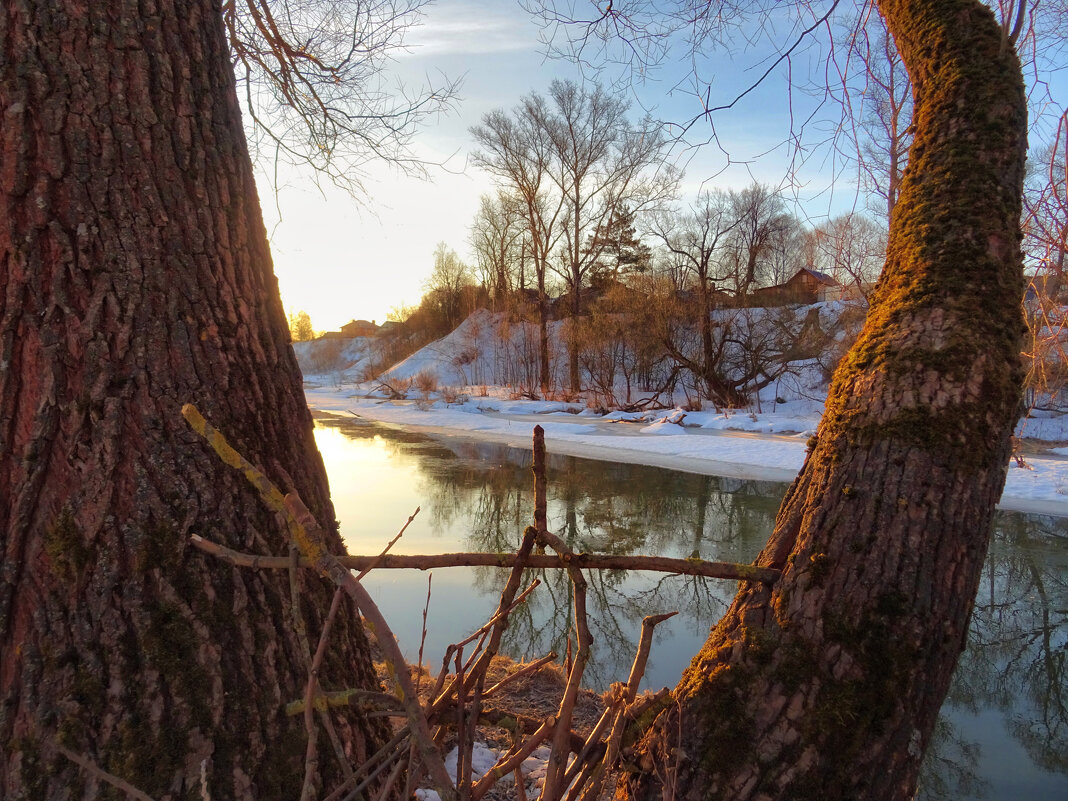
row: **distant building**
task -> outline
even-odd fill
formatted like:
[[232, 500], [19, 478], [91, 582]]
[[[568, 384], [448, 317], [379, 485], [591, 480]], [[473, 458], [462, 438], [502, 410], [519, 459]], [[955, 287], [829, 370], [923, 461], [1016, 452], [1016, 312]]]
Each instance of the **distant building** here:
[[353, 320], [341, 326], [341, 331], [333, 331], [324, 333], [322, 338], [333, 339], [351, 339], [361, 337], [375, 336], [379, 328], [374, 321], [360, 320]]
[[345, 337], [350, 338], [373, 336], [377, 333], [378, 327], [374, 321], [360, 320], [353, 320], [341, 327], [341, 331]]
[[751, 296], [751, 303], [755, 306], [804, 305], [841, 297], [840, 283], [825, 273], [809, 268], [802, 268], [784, 283], [755, 290]]

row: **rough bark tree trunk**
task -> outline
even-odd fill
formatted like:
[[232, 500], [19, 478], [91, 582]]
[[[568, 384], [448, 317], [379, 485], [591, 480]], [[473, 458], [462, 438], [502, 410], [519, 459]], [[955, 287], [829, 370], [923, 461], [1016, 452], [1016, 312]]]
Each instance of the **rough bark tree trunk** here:
[[571, 300], [570, 318], [568, 322], [568, 359], [569, 381], [570, 388], [573, 393], [581, 393], [581, 379], [579, 363], [579, 350], [580, 346], [578, 331], [582, 312], [581, 299], [581, 276], [573, 270], [571, 284], [573, 293]]
[[[213, 799], [296, 798], [301, 786], [304, 740], [301, 720], [285, 718], [281, 706], [301, 695], [306, 673], [283, 576], [237, 570], [188, 547], [193, 532], [237, 548], [286, 553], [286, 533], [240, 476], [220, 462], [180, 418], [181, 403], [193, 402], [238, 448], [284, 489], [296, 489], [323, 523], [336, 531], [324, 468], [317, 451], [272, 267], [243, 133], [218, 2], [68, 2], [8, 3], [0, 13], [0, 490], [0, 794], [8, 800], [107, 796], [110, 791], [57, 752], [60, 743], [160, 800], [199, 797], [202, 770]], [[376, 686], [362, 633], [350, 609], [336, 629], [324, 686]], [[338, 732], [352, 760], [359, 760], [383, 732], [352, 713], [335, 718]], [[303, 615], [314, 638], [329, 597], [319, 580], [305, 577]], [[320, 738], [324, 781], [340, 774], [326, 736]]]
[[544, 253], [536, 248], [534, 255], [536, 272], [538, 299], [539, 353], [539, 374], [540, 390], [543, 397], [548, 393], [552, 385], [549, 354], [550, 350], [549, 325], [550, 311], [546, 288], [547, 258]]
[[756, 564], [784, 569], [781, 581], [770, 587], [745, 583], [674, 692], [675, 704], [662, 714], [635, 757], [640, 770], [628, 787], [633, 797], [647, 799], [670, 793], [676, 799], [909, 799], [915, 791], [919, 765], [961, 650], [1008, 461], [1010, 434], [1020, 408], [1021, 266], [1019, 223], [1027, 115], [1018, 60], [1003, 49], [1000, 30], [988, 8], [966, 0], [882, 0], [879, 4], [914, 82], [916, 136], [894, 214], [886, 263], [861, 337], [839, 367], [813, 449], [780, 508], [774, 532]]

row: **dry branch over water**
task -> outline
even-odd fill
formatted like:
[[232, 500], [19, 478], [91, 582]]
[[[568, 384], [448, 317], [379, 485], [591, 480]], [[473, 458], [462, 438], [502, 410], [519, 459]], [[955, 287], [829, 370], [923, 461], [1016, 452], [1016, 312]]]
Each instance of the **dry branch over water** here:
[[[611, 685], [599, 720], [582, 735], [574, 730], [576, 706], [588, 692], [579, 689], [592, 641], [587, 619], [583, 570], [613, 569], [642, 570], [745, 581], [774, 583], [780, 571], [747, 565], [647, 556], [616, 556], [574, 553], [562, 539], [547, 530], [544, 431], [534, 426], [534, 525], [527, 527], [517, 553], [398, 556], [387, 553], [414, 517], [414, 513], [383, 552], [375, 556], [337, 556], [325, 550], [322, 528], [295, 492], [284, 496], [189, 404], [182, 413], [226, 463], [241, 471], [260, 492], [266, 504], [287, 519], [294, 547], [289, 557], [236, 552], [193, 534], [192, 543], [201, 550], [234, 565], [252, 569], [282, 569], [313, 568], [339, 587], [313, 656], [303, 634], [310, 674], [302, 697], [286, 705], [287, 714], [304, 716], [308, 737], [303, 798], [312, 796], [318, 767], [316, 712], [332, 741], [331, 708], [354, 703], [370, 715], [384, 714], [404, 719], [391, 740], [357, 766], [346, 766], [345, 781], [326, 796], [330, 799], [357, 798], [377, 780], [379, 798], [400, 788], [410, 788], [424, 774], [444, 801], [480, 801], [503, 776], [520, 775], [519, 766], [543, 741], [552, 744], [539, 801], [594, 801], [628, 750], [625, 746], [672, 697], [666, 692], [636, 696], [650, 651], [654, 627], [674, 613], [646, 618], [628, 682]], [[428, 568], [448, 566], [499, 566], [512, 570], [495, 613], [476, 633], [448, 647], [433, 688], [421, 696], [389, 626], [360, 581], [370, 569]], [[554, 653], [501, 677], [497, 651], [511, 612], [526, 600], [539, 582], [518, 593], [524, 570], [531, 568], [567, 569], [573, 586], [575, 657], [559, 690], [554, 714], [523, 715], [499, 706], [506, 689], [553, 668]], [[318, 672], [342, 591], [352, 597], [382, 652], [384, 666], [397, 697], [320, 687]], [[513, 743], [490, 770], [478, 777], [472, 772], [476, 728], [485, 725], [509, 729]], [[455, 784], [446, 770], [440, 751], [449, 731], [455, 729], [458, 752]], [[553, 549], [555, 554], [533, 554], [534, 544]]]

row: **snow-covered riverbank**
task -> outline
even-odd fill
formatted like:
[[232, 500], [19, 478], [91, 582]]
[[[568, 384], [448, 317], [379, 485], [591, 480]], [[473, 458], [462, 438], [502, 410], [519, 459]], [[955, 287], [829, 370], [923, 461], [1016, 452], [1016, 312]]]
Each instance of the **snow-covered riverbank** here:
[[[309, 405], [317, 411], [348, 415], [427, 432], [489, 440], [529, 448], [534, 424], [545, 428], [546, 444], [551, 452], [604, 460], [651, 465], [697, 473], [790, 482], [803, 463], [807, 442], [818, 422], [819, 409], [786, 404], [780, 411], [765, 413], [686, 412], [676, 409], [635, 414], [616, 412], [601, 416], [576, 404], [473, 397], [459, 403], [395, 401], [357, 396], [353, 390], [307, 384], [305, 390]], [[1068, 517], [1068, 460], [1055, 450], [1048, 456], [1027, 458], [1029, 469], [1012, 464], [1000, 506], [1005, 509]]]

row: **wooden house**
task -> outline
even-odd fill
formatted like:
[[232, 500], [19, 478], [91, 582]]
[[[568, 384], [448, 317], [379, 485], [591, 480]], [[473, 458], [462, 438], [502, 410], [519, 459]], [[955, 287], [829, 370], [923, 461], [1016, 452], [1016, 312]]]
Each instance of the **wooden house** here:
[[831, 276], [811, 268], [802, 268], [784, 283], [755, 290], [750, 297], [753, 306], [806, 305], [834, 298], [840, 296], [839, 283]]

